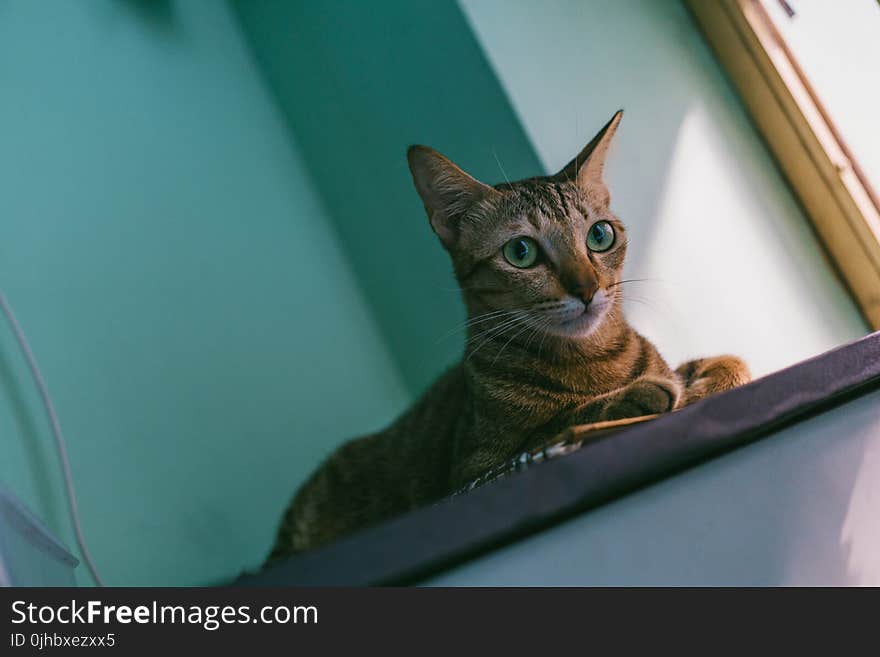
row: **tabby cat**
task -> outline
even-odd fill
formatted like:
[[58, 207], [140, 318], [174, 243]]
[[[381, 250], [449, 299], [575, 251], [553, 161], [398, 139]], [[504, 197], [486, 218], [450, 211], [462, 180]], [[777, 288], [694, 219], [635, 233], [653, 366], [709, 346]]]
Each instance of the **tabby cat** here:
[[621, 309], [622, 270], [627, 244], [627, 230], [609, 208], [610, 195], [602, 177], [607, 151], [623, 114], [619, 111], [559, 174], [490, 186], [477, 181], [439, 153], [425, 146], [411, 146], [407, 154], [411, 173], [433, 229], [450, 256], [468, 313], [468, 341], [462, 361], [442, 375], [414, 406], [383, 431], [345, 443], [305, 482], [284, 516], [270, 560], [325, 544], [344, 534], [439, 499], [525, 451], [541, 448], [573, 425], [670, 411], [700, 398], [749, 381], [745, 363], [733, 355], [693, 360], [672, 371], [652, 344], [628, 325]]

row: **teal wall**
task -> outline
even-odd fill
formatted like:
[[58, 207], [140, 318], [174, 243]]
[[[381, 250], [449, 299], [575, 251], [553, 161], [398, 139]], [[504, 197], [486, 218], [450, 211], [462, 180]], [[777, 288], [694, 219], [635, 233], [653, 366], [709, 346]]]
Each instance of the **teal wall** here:
[[[515, 178], [559, 167], [621, 103], [629, 110], [609, 170], [618, 209], [633, 229], [631, 274], [666, 278], [659, 314], [635, 316], [666, 353], [685, 358], [691, 349], [744, 351], [763, 372], [861, 334], [864, 327], [695, 29], [678, 3], [627, 2], [533, 2], [333, 1], [98, 0], [58, 3], [0, 0], [0, 280], [32, 341], [66, 429], [85, 528], [96, 561], [110, 584], [208, 584], [226, 580], [262, 561], [283, 508], [297, 485], [339, 441], [386, 425], [461, 351], [462, 334], [453, 332], [463, 315], [446, 256], [430, 231], [404, 161], [408, 143], [428, 143], [487, 181]], [[0, 325], [0, 480], [72, 547], [51, 435], [29, 374], [5, 326]], [[697, 238], [714, 258], [713, 243], [738, 243], [753, 263], [748, 286], [728, 275], [737, 263], [709, 261], [697, 277], [680, 268], [682, 246]], [[756, 313], [778, 318], [783, 327], [755, 338]]]
[[[431, 232], [408, 175], [405, 146], [421, 141], [443, 149], [479, 176], [501, 180], [496, 154], [510, 176], [531, 175], [539, 164], [456, 4], [414, 2], [269, 3], [99, 1], [51, 5], [22, 1], [0, 3], [0, 182], [0, 283], [18, 312], [43, 368], [66, 430], [85, 529], [95, 559], [109, 584], [202, 584], [223, 581], [262, 561], [283, 508], [303, 478], [343, 439], [383, 427], [461, 351], [462, 333], [451, 332], [464, 318], [446, 256]], [[0, 336], [0, 479], [66, 542], [73, 546], [48, 425], [23, 360], [4, 326]], [[448, 52], [432, 45], [442, 32]]]
[[[46, 375], [67, 435], [85, 531], [95, 560], [109, 584], [204, 584], [224, 580], [262, 561], [279, 515], [296, 485], [339, 440], [384, 425], [411, 398], [336, 236], [295, 140], [263, 84], [228, 6], [211, 0], [161, 3], [109, 0], [55, 3], [20, 1], [0, 4], [0, 285], [16, 308]], [[4, 323], [0, 322], [0, 479], [72, 547], [51, 435], [30, 377]]]

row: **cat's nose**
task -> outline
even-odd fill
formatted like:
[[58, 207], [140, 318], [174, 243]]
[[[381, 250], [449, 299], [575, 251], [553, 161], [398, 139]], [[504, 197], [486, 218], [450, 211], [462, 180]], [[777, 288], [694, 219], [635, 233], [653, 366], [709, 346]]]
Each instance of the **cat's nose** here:
[[598, 283], [595, 281], [590, 281], [588, 282], [580, 283], [572, 286], [569, 291], [574, 296], [582, 301], [586, 305], [590, 304], [598, 288]]
[[598, 288], [598, 278], [593, 270], [587, 266], [581, 266], [579, 267], [572, 267], [562, 272], [560, 278], [560, 282], [569, 294], [583, 301], [584, 305], [589, 305]]

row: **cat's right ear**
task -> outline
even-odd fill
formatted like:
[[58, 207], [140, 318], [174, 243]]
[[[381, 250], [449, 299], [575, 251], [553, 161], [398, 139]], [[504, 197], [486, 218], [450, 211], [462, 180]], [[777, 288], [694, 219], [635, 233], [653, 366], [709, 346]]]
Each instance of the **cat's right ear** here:
[[431, 226], [447, 250], [453, 247], [458, 237], [458, 222], [462, 214], [476, 203], [498, 192], [491, 187], [473, 178], [441, 154], [427, 146], [415, 145], [408, 148], [407, 158], [416, 188], [424, 204]]
[[607, 206], [610, 201], [610, 195], [603, 179], [603, 174], [605, 163], [609, 148], [623, 115], [623, 110], [618, 110], [599, 132], [592, 139], [582, 151], [551, 179], [561, 182], [565, 181], [574, 182], [583, 190], [594, 195], [600, 204]]

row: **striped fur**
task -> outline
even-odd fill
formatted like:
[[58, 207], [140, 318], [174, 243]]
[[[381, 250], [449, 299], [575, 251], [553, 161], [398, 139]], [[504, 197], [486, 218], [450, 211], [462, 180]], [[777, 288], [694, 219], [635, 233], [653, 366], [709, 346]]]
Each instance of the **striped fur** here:
[[[574, 160], [555, 176], [539, 177], [491, 187], [473, 179], [440, 154], [424, 147], [412, 147], [408, 155], [415, 185], [424, 202], [430, 223], [450, 255], [468, 313], [467, 344], [461, 362], [441, 376], [413, 407], [382, 432], [343, 444], [305, 483], [284, 516], [271, 559], [319, 546], [347, 533], [446, 496], [522, 452], [540, 448], [574, 425], [669, 411], [699, 398], [745, 383], [749, 377], [745, 363], [731, 355], [688, 362], [673, 372], [652, 344], [628, 325], [622, 313], [622, 270], [628, 241], [625, 227], [609, 208], [610, 195], [601, 177], [605, 154], [621, 116], [617, 114]], [[534, 267], [519, 270], [506, 261], [500, 250], [509, 239], [525, 235], [539, 242], [544, 259]], [[587, 230], [597, 221], [609, 221], [617, 238], [608, 251], [594, 252], [587, 248]], [[585, 305], [582, 317], [567, 319], [578, 304]], [[577, 332], [566, 328], [576, 321]]]

